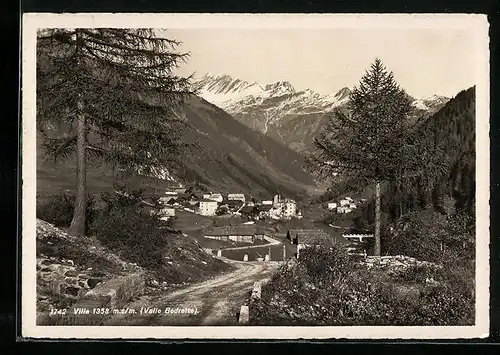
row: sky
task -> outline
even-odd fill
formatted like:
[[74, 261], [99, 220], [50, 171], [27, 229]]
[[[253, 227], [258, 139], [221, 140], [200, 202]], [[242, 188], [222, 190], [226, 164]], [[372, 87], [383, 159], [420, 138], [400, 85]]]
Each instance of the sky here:
[[472, 31], [445, 28], [435, 29], [308, 29], [199, 29], [167, 29], [164, 36], [183, 42], [178, 51], [190, 53], [190, 59], [178, 70], [181, 75], [195, 74], [200, 77], [209, 72], [213, 74], [226, 74], [239, 79], [263, 84], [280, 80], [287, 80], [298, 90], [311, 89], [323, 94], [335, 93], [342, 88], [356, 85], [375, 58], [380, 58], [389, 71], [393, 71], [396, 81], [413, 97], [425, 97], [434, 94], [451, 97], [476, 84], [478, 61], [478, 35]]

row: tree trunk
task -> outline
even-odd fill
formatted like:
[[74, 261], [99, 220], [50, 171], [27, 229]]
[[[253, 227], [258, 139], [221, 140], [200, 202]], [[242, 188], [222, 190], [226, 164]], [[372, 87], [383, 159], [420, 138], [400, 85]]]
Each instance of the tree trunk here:
[[78, 106], [79, 112], [77, 120], [77, 192], [75, 202], [73, 218], [69, 230], [70, 234], [77, 236], [81, 236], [85, 235], [86, 219], [86, 122], [85, 115], [82, 113], [83, 109], [83, 103], [79, 101]]
[[381, 254], [380, 231], [381, 215], [381, 203], [380, 182], [378, 181], [376, 182], [375, 211], [375, 232], [374, 239], [375, 237], [374, 246], [374, 255], [376, 256], [380, 256]]

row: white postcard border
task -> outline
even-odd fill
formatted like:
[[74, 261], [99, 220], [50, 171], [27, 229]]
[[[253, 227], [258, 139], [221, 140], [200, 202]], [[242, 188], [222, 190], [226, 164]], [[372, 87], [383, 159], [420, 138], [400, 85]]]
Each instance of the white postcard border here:
[[[255, 14], [120, 14], [89, 13], [69, 14], [25, 13], [22, 20], [22, 159], [22, 290], [21, 335], [26, 338], [123, 339], [129, 338], [140, 339], [148, 338], [165, 339], [331, 339], [437, 339], [482, 338], [487, 337], [489, 332], [489, 175], [489, 51], [488, 23], [485, 15], [463, 14]], [[466, 29], [477, 32], [478, 37], [476, 52], [481, 66], [477, 68], [476, 95], [476, 297], [476, 326], [428, 327], [364, 326], [332, 327], [328, 326], [304, 327], [253, 327], [167, 326], [163, 327], [145, 326], [36, 326], [36, 118], [36, 32], [38, 28], [55, 28], [59, 27], [130, 27], [183, 28], [342, 28], [348, 29], [379, 28], [389, 29], [408, 28], [449, 28]]]

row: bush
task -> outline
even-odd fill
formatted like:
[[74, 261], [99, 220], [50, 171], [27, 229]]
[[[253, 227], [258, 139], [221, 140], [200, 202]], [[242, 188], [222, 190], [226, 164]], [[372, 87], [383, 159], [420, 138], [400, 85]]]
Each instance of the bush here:
[[[37, 198], [36, 213], [37, 218], [50, 223], [57, 227], [69, 227], [73, 218], [75, 199], [76, 196], [62, 193], [62, 194], [53, 195], [48, 197], [41, 197]], [[93, 222], [96, 212], [95, 200], [91, 194], [87, 198], [86, 230], [88, 231], [90, 226]]]
[[92, 226], [92, 231], [103, 244], [127, 260], [149, 269], [157, 270], [163, 266], [163, 254], [167, 245], [167, 237], [169, 233], [168, 226], [168, 222], [162, 221], [160, 214], [148, 208], [142, 203], [140, 194], [131, 194], [128, 196], [103, 194], [103, 199], [107, 207], [103, 209], [96, 218]]
[[460, 215], [445, 216], [432, 210], [425, 210], [417, 212], [410, 213], [399, 221], [393, 228], [393, 231], [383, 236], [382, 246], [385, 248], [384, 252], [389, 255], [407, 255], [422, 260], [437, 262], [460, 260], [465, 261], [474, 259], [474, 232], [471, 226], [472, 222], [467, 220], [464, 216]]
[[[322, 249], [307, 248], [302, 251], [295, 266], [282, 266], [262, 289], [262, 299], [251, 306], [252, 324], [259, 325], [422, 325], [468, 325], [474, 323], [474, 264], [466, 265], [457, 263], [445, 265], [441, 268], [426, 266], [409, 267], [395, 276], [391, 276], [380, 270], [367, 270], [354, 264], [344, 253], [342, 248]], [[428, 283], [426, 279], [432, 279], [436, 282]]]

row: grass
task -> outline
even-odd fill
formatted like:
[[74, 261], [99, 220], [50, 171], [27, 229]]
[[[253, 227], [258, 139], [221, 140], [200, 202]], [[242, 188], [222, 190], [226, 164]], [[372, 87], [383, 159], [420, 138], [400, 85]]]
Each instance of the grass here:
[[197, 214], [182, 210], [176, 210], [175, 228], [179, 229], [189, 235], [196, 236], [200, 236], [202, 229], [210, 227], [213, 225], [213, 218], [206, 216], [202, 216]]

